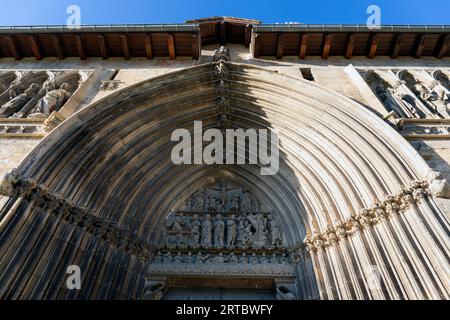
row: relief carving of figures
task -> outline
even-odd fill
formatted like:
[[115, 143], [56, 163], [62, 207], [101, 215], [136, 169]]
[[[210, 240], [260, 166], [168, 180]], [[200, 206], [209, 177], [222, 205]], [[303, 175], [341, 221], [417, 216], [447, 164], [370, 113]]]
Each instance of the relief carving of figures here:
[[220, 246], [220, 247], [224, 245], [224, 233], [225, 225], [221, 215], [219, 214], [218, 214], [214, 222], [214, 245], [216, 246]]
[[242, 212], [247, 213], [252, 211], [252, 207], [250, 194], [247, 192], [246, 191], [243, 195], [242, 202], [241, 206]]
[[207, 214], [204, 219], [202, 225], [202, 230], [201, 245], [207, 247], [211, 246], [211, 238], [212, 224], [210, 220], [210, 216], [211, 215]]
[[18, 95], [14, 97], [3, 105], [0, 109], [0, 118], [6, 118], [12, 116], [16, 112], [17, 112], [28, 102], [36, 95], [39, 89], [39, 85], [33, 82], [23, 93]]
[[203, 211], [204, 209], [204, 201], [203, 197], [199, 194], [194, 197], [192, 202], [191, 203], [192, 207], [191, 207], [193, 211]]
[[281, 245], [282, 243], [282, 236], [280, 228], [275, 218], [271, 215], [268, 216], [269, 221], [271, 237], [271, 245], [274, 246]]
[[69, 91], [70, 87], [68, 83], [64, 83], [58, 88], [53, 85], [49, 85], [46, 89], [46, 93], [44, 97], [39, 100], [35, 108], [30, 111], [30, 115], [27, 117], [47, 117], [54, 111], [58, 111], [66, 101], [70, 98], [71, 94]]
[[227, 236], [226, 245], [229, 246], [234, 246], [236, 241], [237, 226], [236, 225], [235, 219], [235, 215], [232, 215], [227, 221]]
[[266, 241], [266, 218], [261, 214], [249, 214], [247, 217], [250, 222], [253, 226], [254, 232], [251, 237], [251, 241], [254, 246], [259, 247], [264, 246]]
[[200, 226], [201, 224], [198, 218], [198, 214], [194, 214], [193, 219], [191, 223], [190, 228], [191, 236], [193, 244], [196, 245], [199, 243], [200, 237]]
[[217, 211], [217, 200], [214, 196], [210, 195], [209, 195], [208, 199], [207, 208], [209, 212], [213, 212]]

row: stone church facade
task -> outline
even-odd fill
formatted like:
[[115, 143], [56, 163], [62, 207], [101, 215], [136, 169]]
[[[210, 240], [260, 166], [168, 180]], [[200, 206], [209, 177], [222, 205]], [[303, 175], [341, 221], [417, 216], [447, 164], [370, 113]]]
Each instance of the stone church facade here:
[[[450, 26], [383, 26], [375, 31], [363, 26], [301, 25], [265, 25], [256, 20], [216, 17], [173, 25], [83, 26], [80, 30], [57, 27], [3, 28], [0, 32], [0, 299], [449, 299], [450, 293], [449, 277], [450, 159]], [[202, 121], [204, 128], [264, 128], [279, 131], [279, 172], [271, 176], [260, 175], [259, 165], [175, 165], [171, 160], [171, 133], [178, 128], [193, 129], [193, 121]], [[73, 290], [67, 287], [68, 266], [79, 266], [82, 287]]]

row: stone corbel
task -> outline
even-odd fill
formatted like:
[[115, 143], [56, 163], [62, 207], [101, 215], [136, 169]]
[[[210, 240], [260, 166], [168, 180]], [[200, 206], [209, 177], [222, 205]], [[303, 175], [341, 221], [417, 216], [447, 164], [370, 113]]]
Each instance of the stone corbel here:
[[276, 296], [277, 300], [298, 300], [297, 296], [296, 292], [297, 292], [295, 280], [289, 279], [279, 279], [275, 278], [274, 281], [276, 293]]
[[143, 300], [161, 300], [168, 290], [167, 279], [166, 277], [152, 277], [150, 278], [146, 278], [145, 281], [143, 295]]
[[427, 179], [429, 185], [428, 188], [431, 195], [440, 198], [446, 198], [446, 199], [450, 198], [450, 187], [446, 180], [442, 177], [440, 173], [436, 171], [432, 171], [428, 174]]

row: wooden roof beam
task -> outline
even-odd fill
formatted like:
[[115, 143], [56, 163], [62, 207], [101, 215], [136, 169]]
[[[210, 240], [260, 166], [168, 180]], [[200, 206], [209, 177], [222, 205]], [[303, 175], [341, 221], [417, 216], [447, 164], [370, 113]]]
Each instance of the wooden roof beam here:
[[425, 46], [425, 44], [427, 37], [425, 34], [421, 34], [417, 36], [416, 45], [415, 43], [414, 57], [416, 58], [420, 58], [422, 55], [423, 50]]
[[352, 57], [353, 52], [355, 43], [355, 37], [356, 37], [355, 33], [352, 33], [348, 35], [346, 42], [345, 53], [344, 55], [346, 59], [351, 59]]
[[277, 59], [281, 59], [283, 55], [283, 33], [279, 33], [277, 36], [277, 46], [276, 57]]
[[201, 49], [200, 42], [200, 37], [198, 33], [196, 32], [192, 34], [192, 58], [196, 60], [198, 60], [200, 56], [200, 47]]
[[332, 35], [328, 33], [326, 35], [325, 33], [323, 37], [322, 52], [322, 57], [323, 59], [327, 59], [329, 56], [332, 40]]
[[34, 57], [35, 55], [36, 60], [42, 60], [43, 58], [40, 48], [39, 39], [37, 35], [28, 35], [28, 40], [30, 44]]
[[149, 34], [145, 34], [145, 45], [146, 55], [147, 59], [153, 59], [153, 52], [152, 45], [151, 34], [147, 33]]
[[17, 42], [16, 38], [13, 36], [5, 36], [5, 39], [7, 43], [12, 56], [16, 59], [14, 60], [18, 60], [22, 59], [22, 54]]
[[450, 45], [450, 34], [446, 34], [442, 35], [437, 45], [435, 54], [436, 58], [438, 58], [440, 59], [444, 57], [448, 51], [448, 49]]
[[249, 47], [251, 40], [252, 25], [248, 24], [245, 27], [245, 34], [244, 43], [245, 47]]
[[401, 34], [396, 34], [393, 39], [392, 41], [391, 48], [391, 55], [390, 53], [391, 58], [397, 58], [400, 52], [402, 42], [402, 38]]
[[368, 52], [367, 56], [370, 60], [371, 59], [375, 58], [379, 40], [379, 34], [375, 33], [374, 33], [370, 36]]
[[220, 39], [221, 45], [226, 45], [226, 22], [224, 21], [223, 20], [220, 24]]
[[58, 58], [58, 59], [62, 60], [65, 58], [64, 49], [61, 40], [60, 36], [57, 34], [52, 34], [51, 36], [51, 40], [56, 53], [56, 55]]
[[130, 52], [129, 47], [128, 38], [126, 34], [121, 34], [120, 37], [122, 50], [124, 55], [125, 60], [129, 60], [130, 58]]
[[300, 35], [300, 43], [299, 58], [301, 59], [305, 59], [307, 50], [308, 34], [306, 33], [304, 33]]
[[106, 43], [106, 39], [104, 35], [102, 34], [98, 34], [97, 37], [97, 39], [101, 55], [104, 60], [108, 59], [108, 53]]
[[84, 37], [81, 35], [75, 35], [76, 46], [77, 48], [78, 54], [81, 60], [85, 60], [87, 58], [85, 49], [84, 44]]
[[168, 33], [167, 36], [167, 42], [169, 54], [170, 59], [172, 59], [172, 60], [176, 58], [175, 43], [174, 36], [172, 33]]

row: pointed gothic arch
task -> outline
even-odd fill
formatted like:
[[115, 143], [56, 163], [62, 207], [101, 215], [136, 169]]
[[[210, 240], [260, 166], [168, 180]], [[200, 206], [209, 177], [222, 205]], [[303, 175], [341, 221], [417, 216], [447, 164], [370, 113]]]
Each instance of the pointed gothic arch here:
[[[135, 84], [103, 98], [71, 116], [40, 142], [13, 173], [7, 176], [2, 185], [2, 193], [11, 197], [0, 213], [0, 280], [5, 284], [0, 290], [0, 297], [13, 298], [139, 298], [143, 295], [145, 270], [150, 257], [154, 255], [159, 232], [169, 211], [182, 203], [209, 178], [224, 170], [265, 197], [282, 224], [290, 252], [295, 263], [296, 296], [303, 299], [426, 298], [448, 298], [449, 291], [444, 264], [449, 255], [448, 222], [431, 197], [443, 193], [444, 186], [420, 156], [394, 129], [356, 102], [312, 83], [253, 66], [221, 61], [189, 68]], [[193, 120], [202, 120], [204, 129], [217, 127], [223, 113], [232, 128], [270, 128], [280, 130], [280, 170], [275, 176], [261, 176], [257, 165], [208, 166], [204, 165], [175, 166], [170, 160], [171, 132], [178, 128], [192, 129]], [[64, 288], [66, 264], [78, 264], [84, 273], [85, 284], [79, 292]], [[375, 274], [368, 274], [374, 265], [380, 280], [375, 288], [370, 284]]]

